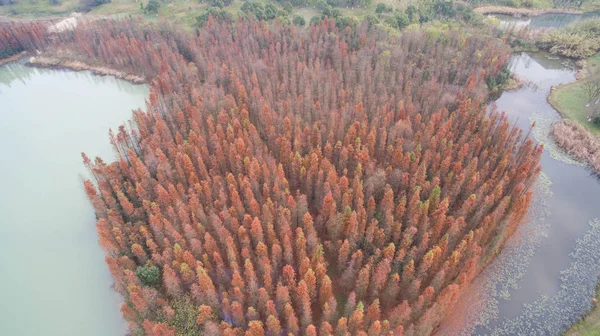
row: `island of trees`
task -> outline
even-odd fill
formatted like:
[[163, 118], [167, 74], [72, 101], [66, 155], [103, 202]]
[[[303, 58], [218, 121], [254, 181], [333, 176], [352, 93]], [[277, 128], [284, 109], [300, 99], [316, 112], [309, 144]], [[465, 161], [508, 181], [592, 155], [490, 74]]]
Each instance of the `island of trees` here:
[[117, 290], [124, 296], [121, 310], [133, 335], [430, 335], [474, 277], [492, 259], [521, 222], [531, 200], [531, 186], [539, 172], [540, 148], [501, 113], [487, 108], [488, 87], [504, 75], [509, 53], [501, 40], [466, 30], [440, 33], [412, 30], [395, 37], [366, 22], [339, 26], [329, 18], [305, 28], [245, 19], [221, 23], [209, 17], [203, 28], [194, 33], [181, 31], [166, 24], [151, 24], [136, 20], [99, 20], [80, 23], [74, 30], [49, 34], [41, 22], [0, 26], [0, 56], [39, 51], [144, 76], [150, 80], [151, 91], [145, 111], [135, 111], [132, 121], [109, 134], [119, 160], [110, 163], [82, 155], [91, 175], [84, 188], [96, 211], [98, 236]]

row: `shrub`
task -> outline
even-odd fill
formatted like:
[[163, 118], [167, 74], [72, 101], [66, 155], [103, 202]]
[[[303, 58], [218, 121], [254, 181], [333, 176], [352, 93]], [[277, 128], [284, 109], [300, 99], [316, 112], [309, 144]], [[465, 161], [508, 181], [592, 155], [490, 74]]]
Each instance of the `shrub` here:
[[297, 26], [304, 27], [306, 23], [304, 17], [303, 17], [299, 15], [294, 15], [292, 20], [293, 24]]
[[213, 17], [212, 18], [222, 22], [230, 22], [233, 20], [231, 14], [228, 12], [224, 10], [212, 7], [209, 7], [206, 12], [196, 17], [197, 25], [198, 27], [202, 27], [207, 22], [209, 17]]
[[[157, 0], [149, 0], [147, 5], [146, 5], [144, 10], [146, 14], [157, 14], [160, 7], [161, 6], [159, 1]], [[223, 0], [218, 0], [221, 1]]]
[[267, 20], [271, 20], [275, 18], [278, 10], [277, 11], [277, 7], [272, 3], [268, 3], [265, 7], [264, 13]]
[[198, 313], [198, 309], [190, 297], [187, 295], [174, 301], [173, 307], [175, 311], [175, 315], [171, 323], [178, 330], [183, 331], [183, 333], [177, 335], [184, 336], [198, 336], [202, 335], [196, 323]]
[[418, 9], [413, 5], [411, 5], [406, 8], [405, 12], [407, 15], [411, 23], [416, 23], [418, 20]]
[[306, 4], [306, 0], [292, 0], [292, 5], [294, 5], [296, 7], [305, 6]]
[[280, 17], [282, 16], [278, 17], [278, 21], [282, 24], [285, 25], [289, 25], [291, 24], [288, 18], [286, 17]]
[[390, 7], [389, 7], [382, 3], [378, 3], [380, 4], [377, 4], [375, 11], [377, 14], [381, 14], [385, 12], [391, 12], [393, 9]]
[[554, 30], [540, 36], [537, 42], [537, 46], [543, 49], [549, 50], [552, 54], [579, 59], [586, 58], [591, 56], [600, 51], [600, 18], [584, 20], [570, 24], [560, 29]]
[[[571, 120], [561, 120], [553, 125], [550, 134], [559, 147], [577, 159], [587, 163], [596, 173], [600, 173], [600, 141], [582, 126]], [[600, 123], [599, 117], [595, 117], [592, 121], [594, 124], [599, 125]]]
[[353, 24], [354, 22], [350, 17], [344, 16], [337, 16], [335, 19], [336, 27], [337, 25], [338, 29], [342, 29], [349, 26]]
[[99, 6], [106, 3], [110, 3], [112, 1], [110, 0], [80, 0], [80, 6], [82, 11], [89, 11], [95, 7]]
[[370, 15], [366, 15], [364, 19], [370, 24], [372, 25], [380, 23], [379, 22], [378, 17], [372, 14], [368, 14]]
[[232, 0], [210, 0], [210, 2], [209, 2], [211, 6], [222, 8], [225, 6], [229, 6], [234, 1]]
[[403, 12], [398, 12], [400, 13], [396, 13], [395, 18], [396, 19], [398, 28], [401, 29], [409, 25], [410, 23], [409, 17]]
[[265, 6], [261, 3], [257, 1], [246, 1], [241, 8], [241, 11], [245, 14], [254, 16], [258, 20], [271, 20], [276, 17], [277, 9], [274, 4], [270, 3]]
[[322, 15], [318, 15], [311, 17], [309, 24], [310, 25], [319, 25], [323, 20], [323, 19]]
[[141, 282], [146, 286], [157, 286], [160, 282], [160, 271], [158, 267], [153, 265], [145, 265], [139, 266], [136, 270], [136, 275]]

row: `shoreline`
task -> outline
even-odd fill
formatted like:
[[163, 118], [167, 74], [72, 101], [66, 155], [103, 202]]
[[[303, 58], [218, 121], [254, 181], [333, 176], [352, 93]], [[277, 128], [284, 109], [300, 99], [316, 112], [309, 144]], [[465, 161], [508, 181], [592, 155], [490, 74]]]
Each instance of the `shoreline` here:
[[30, 58], [26, 63], [27, 66], [43, 68], [68, 69], [74, 71], [91, 71], [94, 75], [101, 76], [110, 76], [127, 81], [133, 84], [147, 84], [147, 80], [145, 77], [137, 75], [125, 73], [114, 69], [98, 66], [93, 66], [80, 61], [44, 56], [36, 56]]
[[[560, 105], [556, 96], [557, 92], [560, 90], [578, 85], [584, 81], [585, 81], [588, 76], [588, 66], [587, 62], [578, 63], [577, 64], [578, 68], [574, 74], [575, 78], [573, 81], [559, 84], [551, 86], [550, 91], [546, 98], [546, 100], [558, 113], [563, 120], [572, 120], [578, 124], [582, 124], [576, 120], [569, 115]], [[586, 132], [597, 138], [599, 136], [586, 129]], [[585, 129], [585, 125], [580, 125], [583, 126]]]
[[565, 331], [565, 336], [575, 336], [588, 335], [587, 332], [592, 331], [596, 331], [600, 327], [599, 322], [600, 313], [598, 301], [600, 298], [600, 283], [596, 290], [596, 296], [592, 299], [593, 303], [592, 309], [578, 321]]
[[518, 76], [511, 72], [509, 79], [502, 89], [505, 91], [514, 91], [518, 90], [522, 88], [526, 85], [529, 85], [530, 83], [529, 81], [525, 79]]
[[0, 59], [0, 66], [13, 62], [17, 61], [22, 58], [27, 56], [27, 52], [25, 51], [22, 52], [9, 57]]
[[541, 15], [546, 14], [580, 14], [585, 13], [581, 10], [561, 9], [554, 8], [544, 9], [538, 9], [516, 8], [505, 6], [481, 6], [483, 7], [478, 7], [473, 10], [474, 12], [485, 15], [492, 14], [497, 14], [508, 15], [516, 17], [532, 17]]
[[553, 109], [557, 111], [562, 120], [570, 120], [570, 119], [562, 109], [560, 108], [555, 96], [557, 90], [567, 87], [573, 86], [579, 83], [577, 83], [577, 82], [582, 79], [577, 79], [571, 82], [559, 84], [551, 86], [550, 91], [546, 98], [546, 101], [551, 105]]

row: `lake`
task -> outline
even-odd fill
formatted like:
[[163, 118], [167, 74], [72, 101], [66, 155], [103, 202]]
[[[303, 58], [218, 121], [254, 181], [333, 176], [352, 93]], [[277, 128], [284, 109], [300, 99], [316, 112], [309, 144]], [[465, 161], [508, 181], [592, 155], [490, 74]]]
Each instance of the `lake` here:
[[114, 157], [108, 136], [109, 127], [115, 129], [132, 116], [131, 110], [144, 106], [149, 90], [146, 85], [135, 85], [110, 77], [99, 77], [87, 72], [76, 72], [31, 68], [18, 63], [0, 66], [0, 152], [2, 156], [0, 167], [0, 265], [2, 265], [0, 293], [0, 335], [29, 336], [116, 336], [126, 334], [126, 326], [119, 310], [121, 298], [111, 287], [112, 280], [97, 240], [94, 212], [83, 191], [82, 178], [87, 175], [80, 153], [85, 152], [91, 157], [100, 156], [110, 162]]

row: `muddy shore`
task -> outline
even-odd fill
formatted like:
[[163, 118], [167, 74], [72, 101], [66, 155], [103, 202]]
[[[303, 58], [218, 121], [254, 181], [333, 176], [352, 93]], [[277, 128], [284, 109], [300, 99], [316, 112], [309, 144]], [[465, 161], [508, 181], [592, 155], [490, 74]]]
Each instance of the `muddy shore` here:
[[128, 81], [134, 84], [142, 84], [147, 82], [146, 78], [138, 75], [129, 74], [110, 68], [90, 65], [79, 61], [43, 56], [36, 56], [30, 58], [25, 65], [36, 67], [51, 68], [62, 68], [77, 71], [90, 71], [99, 76], [111, 76]]

